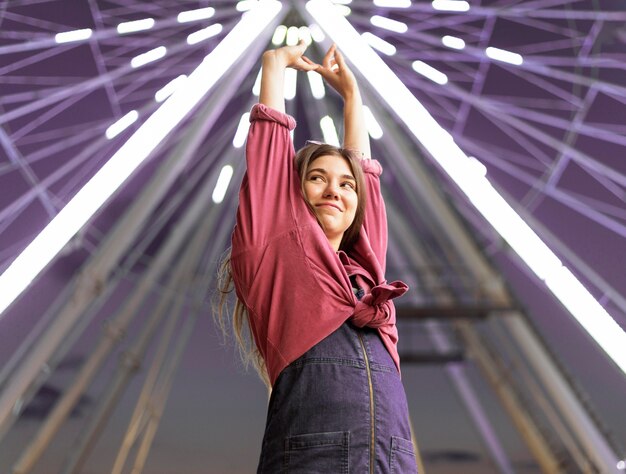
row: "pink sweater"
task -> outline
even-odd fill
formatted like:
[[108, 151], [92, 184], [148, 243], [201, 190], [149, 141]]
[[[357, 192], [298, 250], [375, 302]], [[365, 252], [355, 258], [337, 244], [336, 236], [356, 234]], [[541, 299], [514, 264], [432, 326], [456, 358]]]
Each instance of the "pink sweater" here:
[[[252, 108], [246, 150], [247, 170], [241, 185], [236, 225], [232, 237], [231, 265], [237, 296], [248, 309], [251, 328], [257, 346], [264, 358], [272, 386], [284, 368], [342, 325], [348, 318], [358, 327], [368, 326], [377, 328], [384, 344], [399, 369], [395, 310], [391, 299], [406, 292], [408, 288], [403, 282], [386, 283], [384, 276], [387, 245], [387, 219], [378, 179], [383, 169], [376, 160], [361, 160], [367, 185], [367, 203], [364, 224], [357, 242], [348, 256], [344, 251], [335, 252], [303, 197], [294, 158], [295, 153], [289, 132], [297, 126], [293, 118], [259, 103]], [[354, 296], [349, 278], [356, 274], [357, 282], [366, 292], [360, 302]]]

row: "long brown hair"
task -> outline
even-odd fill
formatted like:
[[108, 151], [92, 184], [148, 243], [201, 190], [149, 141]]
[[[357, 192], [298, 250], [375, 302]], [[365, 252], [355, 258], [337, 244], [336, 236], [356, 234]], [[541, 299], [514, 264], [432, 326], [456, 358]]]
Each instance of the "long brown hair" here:
[[[308, 168], [319, 157], [329, 155], [344, 159], [348, 162], [356, 182], [356, 189], [358, 200], [354, 220], [344, 234], [339, 249], [348, 252], [357, 241], [365, 216], [366, 196], [365, 177], [356, 153], [348, 149], [336, 147], [332, 145], [308, 142], [305, 146], [298, 151], [295, 158], [295, 164], [301, 180], [301, 191], [304, 200], [304, 185]], [[252, 364], [265, 384], [270, 388], [270, 382], [265, 363], [263, 358], [255, 343], [248, 319], [248, 314], [245, 306], [235, 295], [235, 302], [232, 317], [232, 330], [235, 337], [244, 366]], [[216, 297], [213, 302], [213, 311], [214, 317], [224, 336], [228, 336], [227, 323], [229, 317], [227, 300], [234, 290], [234, 284], [230, 262], [231, 254], [230, 248], [220, 263], [218, 270], [218, 281]], [[311, 213], [315, 214], [311, 207]]]

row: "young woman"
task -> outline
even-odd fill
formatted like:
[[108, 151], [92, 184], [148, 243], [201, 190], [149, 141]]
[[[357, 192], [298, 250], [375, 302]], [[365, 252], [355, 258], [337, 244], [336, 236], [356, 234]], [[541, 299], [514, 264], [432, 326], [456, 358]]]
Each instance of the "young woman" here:
[[[356, 79], [333, 45], [319, 65], [304, 57], [305, 43], [264, 52], [260, 102], [253, 107], [246, 151], [247, 169], [240, 190], [237, 222], [233, 233], [230, 259], [225, 262], [221, 291], [226, 292], [232, 280], [238, 297], [234, 317], [235, 331], [241, 343], [242, 326], [248, 325], [255, 344], [252, 348], [260, 373], [272, 389], [258, 473], [416, 473], [416, 465], [410, 431], [406, 398], [400, 377], [394, 307], [391, 299], [406, 293], [407, 287], [403, 282], [387, 283], [384, 276], [387, 244], [387, 221], [378, 178], [383, 170], [377, 161], [363, 158], [370, 155], [369, 140], [363, 117], [361, 99]], [[286, 67], [318, 72], [344, 98], [344, 148], [309, 143], [296, 154], [289, 133], [296, 126], [294, 119], [284, 113], [283, 78]]]

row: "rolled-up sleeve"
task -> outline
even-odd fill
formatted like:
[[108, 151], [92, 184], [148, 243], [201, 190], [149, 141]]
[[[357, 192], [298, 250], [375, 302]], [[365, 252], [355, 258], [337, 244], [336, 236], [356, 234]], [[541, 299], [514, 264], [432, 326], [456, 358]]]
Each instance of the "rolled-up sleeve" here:
[[382, 167], [377, 160], [361, 160], [362, 168], [364, 172], [367, 190], [367, 202], [363, 227], [367, 235], [371, 248], [375, 255], [379, 263], [384, 274], [386, 266], [386, 259], [388, 236], [386, 208], [381, 192], [380, 179], [382, 172]]
[[300, 186], [294, 162], [295, 153], [289, 132], [296, 127], [295, 119], [262, 104], [256, 104], [251, 111], [250, 118], [251, 123], [246, 146], [246, 155], [247, 169], [240, 187], [236, 229], [233, 238], [233, 251], [242, 250], [252, 245], [263, 246], [274, 236], [286, 231], [293, 225], [292, 202]]

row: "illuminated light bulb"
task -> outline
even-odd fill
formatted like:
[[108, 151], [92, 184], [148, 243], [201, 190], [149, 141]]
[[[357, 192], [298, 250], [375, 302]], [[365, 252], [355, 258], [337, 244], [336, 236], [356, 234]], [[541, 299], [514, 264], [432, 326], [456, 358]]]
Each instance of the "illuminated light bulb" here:
[[131, 61], [131, 67], [136, 68], [140, 67], [151, 62], [155, 61], [164, 57], [167, 51], [164, 46], [160, 46], [149, 51], [145, 53], [139, 55], [135, 57]]
[[364, 117], [365, 115], [365, 120], [369, 135], [374, 139], [379, 140], [383, 135], [383, 131], [378, 122], [371, 111], [369, 107], [363, 105]]
[[287, 32], [287, 27], [284, 25], [280, 25], [278, 26], [277, 26], [272, 37], [272, 44], [276, 46], [280, 46], [285, 40], [285, 39]]
[[151, 29], [155, 25], [155, 20], [152, 18], [147, 18], [145, 19], [137, 20], [118, 24], [117, 29], [118, 34], [127, 34]]
[[238, 127], [233, 140], [233, 146], [236, 148], [241, 148], [245, 142], [248, 132], [250, 125], [250, 119], [249, 121], [250, 114], [248, 111], [241, 116]]
[[205, 7], [207, 8], [202, 8], [183, 12], [179, 13], [176, 20], [180, 23], [184, 23], [188, 22], [197, 21], [210, 18], [214, 16], [215, 12], [215, 8], [209, 7]]
[[262, 73], [262, 68], [261, 66], [257, 75], [252, 91], [253, 95], [257, 96], [257, 98], [260, 94], [260, 92]]
[[417, 60], [412, 63], [412, 68], [417, 72], [423, 76], [438, 84], [443, 85], [447, 83], [448, 79], [446, 75], [429, 65], [421, 61]]
[[292, 26], [287, 29], [286, 40], [286, 44], [291, 46], [296, 45], [299, 41], [299, 28], [294, 26]]
[[299, 37], [302, 41], [303, 39], [307, 45], [307, 46], [312, 44], [313, 39], [310, 31], [308, 27], [304, 26], [303, 26], [299, 28]]
[[433, 9], [441, 11], [464, 12], [469, 11], [470, 7], [469, 2], [462, 0], [433, 0], [432, 5]]
[[465, 42], [463, 39], [456, 37], [448, 35], [442, 37], [442, 44], [443, 44], [447, 47], [454, 49], [461, 50], [465, 48]]
[[325, 37], [325, 35], [320, 27], [316, 24], [313, 24], [308, 27], [312, 37], [314, 41], [319, 42], [317, 43], [324, 41]]
[[374, 0], [374, 3], [376, 6], [390, 8], [411, 8], [411, 0]]
[[498, 48], [493, 47], [486, 48], [486, 55], [492, 59], [511, 64], [515, 65], [519, 65], [523, 64], [523, 58], [520, 54], [512, 52]]
[[389, 56], [395, 55], [396, 51], [396, 47], [379, 37], [369, 32], [366, 32], [361, 35], [371, 47]]
[[321, 128], [325, 143], [339, 147], [340, 146], [337, 131], [334, 122], [330, 116], [324, 116], [320, 121], [320, 128]]
[[138, 113], [136, 110], [132, 110], [122, 117], [117, 121], [108, 127], [105, 133], [106, 139], [111, 139], [118, 135], [126, 129], [135, 122], [138, 118]]
[[317, 99], [321, 99], [325, 97], [325, 88], [324, 83], [320, 74], [314, 71], [307, 71], [307, 75], [313, 97]]
[[196, 44], [200, 42], [215, 36], [221, 32], [223, 28], [221, 24], [217, 23], [190, 34], [187, 38], [187, 43], [190, 45]]
[[155, 100], [158, 102], [162, 102], [168, 98], [172, 94], [180, 87], [185, 83], [187, 76], [183, 74], [174, 79], [165, 85], [165, 86], [155, 93]]
[[297, 70], [292, 68], [288, 68], [285, 70], [284, 81], [284, 98], [287, 100], [292, 100], [296, 97], [297, 74]]
[[222, 202], [224, 198], [233, 174], [233, 167], [229, 165], [225, 165], [220, 172], [214, 191], [212, 195], [212, 199], [214, 203], [218, 204]]
[[408, 31], [408, 27], [405, 23], [388, 18], [379, 15], [375, 15], [370, 18], [370, 22], [375, 26], [391, 31], [399, 33], [404, 33]]
[[58, 33], [55, 36], [55, 42], [59, 44], [85, 40], [91, 37], [93, 32], [90, 28], [83, 29], [70, 31]]

